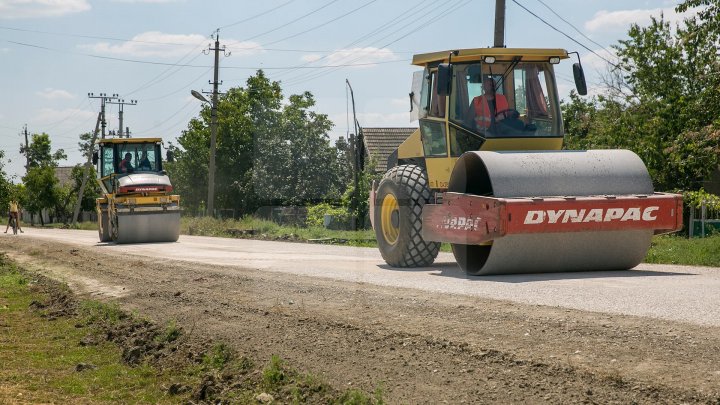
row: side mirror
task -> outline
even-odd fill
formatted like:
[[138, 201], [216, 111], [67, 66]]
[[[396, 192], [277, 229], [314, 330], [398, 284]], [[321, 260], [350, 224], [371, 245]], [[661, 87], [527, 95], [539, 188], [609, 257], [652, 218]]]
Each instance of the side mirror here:
[[439, 64], [437, 72], [437, 92], [438, 96], [446, 96], [450, 94], [451, 82], [453, 67], [451, 64]]
[[174, 155], [173, 151], [168, 150], [166, 153], [166, 161], [171, 163], [174, 162]]
[[579, 62], [578, 63], [573, 64], [573, 74], [576, 87], [578, 94], [583, 96], [587, 95], [587, 86], [585, 77], [583, 69]]
[[97, 151], [94, 151], [92, 157], [92, 161], [93, 165], [97, 165], [97, 164], [99, 160], [99, 156]]

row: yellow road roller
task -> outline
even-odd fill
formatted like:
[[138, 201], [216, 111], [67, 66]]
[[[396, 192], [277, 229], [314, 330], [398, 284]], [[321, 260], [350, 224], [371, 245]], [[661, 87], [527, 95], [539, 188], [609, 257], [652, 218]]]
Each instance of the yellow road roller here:
[[97, 141], [97, 150], [92, 158], [97, 167], [98, 181], [104, 195], [96, 200], [99, 236], [100, 242], [133, 243], [156, 242], [174, 242], [178, 240], [180, 229], [180, 197], [172, 194], [173, 187], [163, 167], [161, 156], [162, 139], [158, 138], [105, 138]]
[[[630, 269], [644, 260], [654, 234], [678, 231], [682, 226], [682, 199], [680, 195], [655, 192], [645, 165], [635, 153], [627, 150], [598, 150], [572, 151], [562, 150], [564, 134], [554, 66], [570, 56], [563, 49], [519, 49], [497, 47], [446, 51], [415, 55], [412, 63], [424, 69], [414, 75], [410, 102], [420, 126], [388, 158], [388, 170], [379, 184], [373, 184], [370, 196], [370, 214], [382, 257], [392, 267], [424, 267], [434, 262], [442, 242], [450, 243], [459, 266], [471, 275]], [[580, 60], [572, 66], [579, 94], [587, 94]]]

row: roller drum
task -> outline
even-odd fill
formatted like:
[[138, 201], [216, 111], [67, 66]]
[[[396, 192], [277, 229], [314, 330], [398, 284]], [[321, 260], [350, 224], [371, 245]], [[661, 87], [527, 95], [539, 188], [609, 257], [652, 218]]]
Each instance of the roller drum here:
[[[516, 152], [468, 152], [460, 157], [452, 173], [448, 191], [503, 198], [615, 195], [648, 195], [653, 193], [652, 181], [642, 160], [633, 152], [625, 150], [592, 150], [588, 151]], [[650, 246], [653, 230], [630, 230], [626, 231], [607, 231], [506, 235], [485, 246], [452, 244], [453, 251], [460, 266], [470, 274], [480, 275], [629, 269], [639, 264], [644, 258]]]
[[180, 232], [180, 211], [170, 211], [164, 212], [150, 211], [152, 212], [126, 213], [118, 213], [117, 220], [117, 235], [115, 242], [120, 244], [129, 243], [164, 242], [174, 242], [178, 240]]

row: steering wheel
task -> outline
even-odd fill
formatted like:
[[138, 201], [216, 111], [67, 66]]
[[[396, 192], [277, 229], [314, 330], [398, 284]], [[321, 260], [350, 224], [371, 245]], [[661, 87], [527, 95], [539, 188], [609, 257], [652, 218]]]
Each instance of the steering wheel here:
[[509, 108], [497, 112], [495, 116], [496, 116], [496, 121], [499, 117], [500, 120], [510, 118], [516, 119], [520, 117], [520, 113], [516, 110], [511, 108]]

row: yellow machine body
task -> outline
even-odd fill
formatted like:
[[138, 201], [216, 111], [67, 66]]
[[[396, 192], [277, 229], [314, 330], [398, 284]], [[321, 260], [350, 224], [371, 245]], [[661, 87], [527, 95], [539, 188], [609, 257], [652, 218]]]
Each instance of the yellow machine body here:
[[95, 156], [99, 178], [98, 182], [104, 195], [96, 200], [99, 235], [101, 242], [131, 243], [176, 241], [179, 237], [180, 215], [180, 196], [172, 194], [173, 188], [167, 175], [162, 166], [161, 151], [162, 140], [158, 138], [110, 138], [97, 141], [98, 152]]

